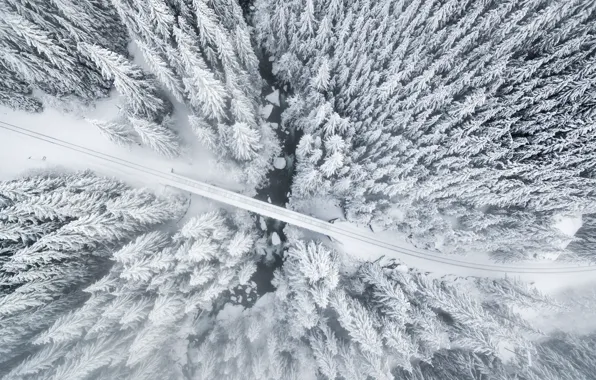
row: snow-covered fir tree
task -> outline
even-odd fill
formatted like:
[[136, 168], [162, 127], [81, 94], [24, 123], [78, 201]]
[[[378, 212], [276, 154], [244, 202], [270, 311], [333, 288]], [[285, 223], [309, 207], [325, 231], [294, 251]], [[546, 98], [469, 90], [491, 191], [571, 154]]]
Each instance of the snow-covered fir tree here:
[[257, 0], [254, 19], [259, 42], [274, 57], [274, 74], [296, 92], [283, 116], [284, 122], [305, 131], [297, 150], [297, 172], [292, 194], [295, 200], [326, 194], [340, 199], [350, 220], [397, 228], [434, 247], [489, 251], [502, 260], [560, 254], [566, 240], [552, 228], [554, 214], [562, 212], [592, 213], [596, 205], [594, 173], [596, 150], [592, 136], [595, 45], [594, 1], [541, 0], [535, 1], [446, 1], [432, 0], [387, 2], [327, 0]]
[[36, 349], [34, 354], [17, 363], [13, 362], [4, 379], [42, 378], [47, 379], [171, 379], [183, 377], [182, 366], [177, 361], [185, 356], [190, 334], [196, 332], [195, 323], [199, 316], [209, 314], [226, 292], [238, 285], [248, 283], [256, 269], [256, 261], [260, 256], [256, 249], [258, 238], [253, 227], [254, 223], [247, 213], [228, 214], [221, 211], [213, 211], [191, 218], [175, 233], [156, 231], [144, 233], [112, 254], [113, 265], [107, 274], [83, 290], [91, 296], [80, 307], [65, 313], [46, 329], [31, 339], [31, 343]]
[[78, 51], [78, 45], [82, 43], [92, 43], [120, 54], [125, 54], [127, 41], [126, 31], [114, 11], [101, 2], [89, 0], [76, 1], [68, 0], [45, 1], [41, 2], [25, 0], [7, 0], [0, 3], [0, 72], [3, 78], [1, 102], [13, 108], [29, 111], [40, 111], [41, 105], [31, 90], [40, 90], [52, 97], [66, 102], [79, 101], [86, 103], [107, 96], [111, 86], [109, 78], [103, 78], [98, 67]]
[[562, 333], [557, 334], [528, 348], [514, 351], [513, 359], [506, 363], [489, 356], [460, 349], [456, 349], [437, 353], [433, 359], [432, 365], [425, 363], [418, 364], [411, 373], [403, 371], [398, 373], [396, 377], [411, 380], [483, 380], [487, 379], [504, 380], [590, 380], [596, 368], [596, 362], [591, 354], [596, 347], [595, 335], [574, 335]]
[[258, 62], [252, 47], [249, 31], [237, 1], [211, 2], [203, 0], [154, 0], [148, 1], [126, 0], [110, 0], [113, 6], [128, 29], [137, 49], [161, 85], [173, 98], [186, 104], [189, 109], [188, 120], [190, 126], [200, 141], [208, 148], [221, 157], [226, 169], [250, 187], [261, 183], [272, 158], [279, 153], [280, 148], [274, 132], [258, 113], [262, 80], [258, 72]]
[[517, 356], [518, 358], [518, 365], [521, 369], [518, 378], [524, 380], [588, 380], [594, 377], [596, 370], [596, 358], [593, 354], [596, 349], [596, 335], [593, 333], [586, 335], [577, 335], [565, 333], [558, 333], [541, 343], [536, 345], [535, 349], [530, 352], [519, 352]]
[[31, 339], [42, 330], [48, 328], [61, 314], [79, 305], [87, 298], [81, 290], [107, 271], [110, 266], [110, 253], [124, 242], [154, 227], [178, 217], [183, 212], [183, 202], [176, 197], [164, 198], [145, 191], [131, 189], [115, 180], [95, 176], [88, 172], [78, 174], [58, 175], [41, 175], [0, 182], [0, 322], [0, 375], [14, 365], [14, 361], [37, 350], [30, 345]]
[[[447, 281], [433, 279], [413, 272], [405, 272], [392, 265], [382, 267], [378, 263], [363, 262], [356, 271], [343, 267], [345, 261], [320, 243], [297, 241], [288, 249], [283, 267], [275, 274], [275, 292], [262, 298], [254, 307], [232, 317], [218, 319], [213, 327], [192, 350], [196, 364], [191, 377], [198, 379], [224, 378], [229, 379], [388, 379], [401, 378], [399, 374], [413, 375], [426, 367], [440, 366], [443, 361], [462, 360], [479, 360], [487, 371], [491, 362], [500, 363], [499, 352], [501, 346], [525, 348], [531, 346], [530, 338], [543, 336], [512, 308], [521, 302], [533, 309], [539, 305], [530, 294], [538, 298], [539, 294], [527, 287], [527, 294], [520, 291], [496, 305], [484, 301], [484, 291], [472, 283], [466, 286]], [[507, 289], [513, 285], [525, 289], [522, 284], [510, 281], [493, 283], [493, 289]], [[458, 378], [436, 376], [436, 380]], [[460, 376], [468, 369], [459, 367]]]
[[[163, 135], [164, 125], [157, 125], [172, 112], [172, 104], [161, 93], [154, 78], [129, 61], [127, 49], [128, 33], [114, 9], [104, 2], [90, 1], [57, 0], [40, 3], [23, 0], [9, 0], [0, 4], [0, 74], [4, 79], [0, 89], [0, 101], [9, 107], [29, 111], [40, 111], [43, 103], [68, 110], [76, 109], [73, 103], [88, 104], [99, 98], [108, 97], [112, 84], [124, 99], [125, 121], [130, 117], [143, 119], [154, 135]], [[167, 131], [168, 135], [159, 142], [158, 152], [171, 156], [180, 154], [178, 138], [172, 139], [173, 131]], [[102, 133], [112, 141], [123, 142], [119, 131], [109, 128], [101, 128]], [[156, 144], [146, 144], [152, 148], [156, 149]], [[140, 142], [147, 143], [141, 134]], [[133, 134], [136, 129], [130, 128]]]

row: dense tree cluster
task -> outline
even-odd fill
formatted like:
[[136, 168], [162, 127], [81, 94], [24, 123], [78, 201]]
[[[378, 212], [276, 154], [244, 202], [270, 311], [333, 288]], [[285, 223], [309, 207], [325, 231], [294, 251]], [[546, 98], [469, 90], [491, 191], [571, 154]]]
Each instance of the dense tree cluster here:
[[[177, 157], [185, 147], [176, 130], [188, 124], [200, 142], [218, 155], [222, 169], [250, 188], [263, 184], [269, 163], [281, 151], [275, 133], [262, 116], [260, 93], [263, 85], [252, 37], [273, 63], [273, 75], [290, 89], [282, 126], [301, 130], [296, 152], [291, 202], [295, 208], [321, 197], [338, 200], [350, 221], [400, 230], [422, 244], [445, 251], [488, 252], [501, 261], [565, 254], [569, 260], [594, 260], [596, 221], [596, 146], [594, 142], [596, 64], [596, 2], [580, 0], [400, 0], [385, 2], [366, 0], [256, 0], [249, 28], [237, 0], [4, 0], [0, 2], [0, 103], [27, 111], [40, 111], [44, 104], [92, 103], [115, 88], [122, 99], [119, 116], [110, 120], [87, 119], [109, 140], [123, 146], [139, 143], [167, 157]], [[0, 377], [4, 380], [200, 379], [343, 380], [592, 380], [596, 371], [596, 335], [548, 334], [524, 317], [529, 311], [558, 316], [593, 308], [594, 294], [558, 302], [518, 279], [438, 278], [387, 260], [359, 261], [288, 228], [272, 249], [249, 213], [218, 210], [186, 216], [181, 198], [173, 194], [161, 196], [87, 173], [43, 174], [0, 182]], [[231, 305], [247, 284], [270, 276], [274, 278], [255, 304]], [[565, 213], [584, 214], [582, 227], [574, 240], [553, 229], [554, 220]], [[262, 220], [262, 230], [280, 227]]]
[[[2, 208], [2, 281], [0, 289], [0, 349], [2, 353], [0, 369], [4, 379], [65, 379], [106, 378], [148, 379], [179, 378], [180, 366], [170, 364], [177, 357], [176, 348], [186, 343], [198, 315], [209, 311], [221, 295], [238, 285], [247, 284], [255, 271], [258, 245], [251, 217], [242, 213], [227, 216], [221, 212], [210, 212], [191, 218], [175, 233], [156, 230], [140, 234], [150, 227], [180, 214], [180, 204], [153, 196], [149, 193], [128, 189], [120, 183], [85, 175], [84, 176], [38, 177], [22, 181], [2, 183], [0, 194], [7, 200]], [[136, 239], [114, 251], [116, 247], [136, 235]]]
[[73, 308], [86, 299], [81, 290], [109, 268], [109, 261], [113, 250], [127, 240], [180, 215], [182, 210], [182, 202], [176, 199], [161, 198], [144, 191], [131, 189], [119, 182], [110, 179], [97, 177], [89, 173], [67, 175], [41, 175], [0, 183], [0, 373], [13, 364], [14, 360], [30, 352], [29, 342], [39, 331], [48, 327], [66, 310]]
[[241, 9], [236, 1], [168, 0], [137, 1], [129, 0], [111, 0], [114, 6], [127, 28], [146, 63], [164, 88], [177, 100], [186, 104], [189, 110], [188, 121], [195, 134], [202, 143], [223, 158], [230, 158], [237, 163], [226, 168], [251, 186], [262, 182], [267, 166], [279, 150], [275, 135], [259, 114], [261, 78], [258, 72], [258, 62], [252, 47], [249, 31], [243, 17]]
[[[448, 379], [441, 374], [451, 371], [460, 376], [468, 370], [465, 366], [458, 367], [458, 361], [486, 369], [493, 365], [505, 373], [499, 358], [500, 347], [505, 346], [522, 350], [531, 347], [530, 337], [542, 335], [514, 311], [514, 305], [534, 308], [551, 303], [529, 286], [513, 280], [491, 281], [471, 288], [390, 267], [364, 262], [355, 272], [347, 273], [338, 255], [318, 243], [297, 241], [286, 253], [284, 265], [275, 275], [276, 292], [234, 318], [221, 319], [202, 339], [196, 350], [197, 365], [193, 377], [200, 379], [247, 379], [393, 379], [402, 374], [419, 379]], [[502, 293], [510, 295], [493, 302], [489, 296]], [[415, 377], [423, 373], [428, 373], [428, 377]]]
[[108, 96], [112, 84], [123, 98], [123, 119], [131, 119], [132, 128], [95, 122], [101, 132], [117, 142], [129, 144], [138, 141], [167, 156], [177, 156], [180, 152], [180, 141], [165, 122], [172, 109], [172, 104], [162, 94], [155, 79], [127, 59], [128, 34], [114, 8], [103, 2], [90, 0], [78, 1], [68, 0], [37, 2], [25, 0], [10, 0], [0, 4], [0, 76], [4, 79], [0, 85], [0, 102], [13, 108], [29, 111], [41, 111], [42, 102], [68, 109], [74, 108], [73, 103], [89, 104], [93, 101]]
[[127, 36], [114, 11], [98, 1], [90, 0], [75, 1], [67, 0], [37, 2], [26, 0], [5, 0], [0, 5], [0, 75], [2, 79], [0, 83], [0, 102], [14, 108], [35, 111], [41, 110], [42, 105], [39, 99], [33, 94], [33, 90], [40, 90], [53, 97], [60, 99], [90, 101], [107, 96], [111, 85], [109, 78], [102, 77], [100, 69], [93, 61], [79, 52], [79, 43], [89, 43], [113, 50], [116, 54], [125, 54], [127, 41]]
[[[434, 380], [457, 379], [484, 380], [486, 373], [501, 380], [588, 379], [594, 363], [580, 354], [593, 348], [592, 338], [562, 335], [535, 344], [545, 334], [521, 317], [520, 310], [551, 310], [560, 306], [528, 284], [515, 279], [459, 281], [433, 278], [391, 263], [356, 262], [316, 241], [304, 241], [289, 232], [283, 265], [274, 271], [274, 292], [261, 297], [254, 306], [232, 314], [222, 306], [231, 299], [232, 289], [250, 282], [264, 251], [252, 217], [243, 212], [210, 211], [191, 218], [178, 228], [165, 224], [182, 214], [182, 202], [176, 197], [167, 199], [127, 187], [115, 181], [84, 173], [75, 175], [41, 175], [0, 183], [0, 375], [9, 380], [58, 379], [152, 379], [175, 378], [202, 379], [391, 379]], [[502, 359], [503, 346], [516, 353], [515, 360], [505, 364]]]
[[291, 86], [296, 92], [283, 116], [285, 122], [305, 131], [297, 150], [297, 171], [292, 195], [299, 198], [330, 194], [342, 200], [351, 220], [380, 223], [409, 232], [421, 242], [442, 235], [443, 245], [492, 252], [503, 259], [561, 252], [562, 240], [551, 228], [554, 212], [592, 212], [595, 206], [593, 133], [594, 111], [594, 1], [446, 1], [430, 0], [389, 2], [325, 0], [285, 1], [257, 0], [254, 18], [256, 31], [264, 48], [275, 57], [274, 71], [278, 78]]
[[[188, 123], [202, 143], [219, 155], [229, 171], [252, 187], [263, 182], [267, 166], [279, 150], [275, 134], [259, 113], [261, 80], [248, 29], [239, 6], [235, 1], [225, 2], [157, 0], [148, 1], [114, 0], [109, 2], [60, 0], [39, 4], [25, 0], [11, 0], [2, 4], [0, 10], [0, 75], [3, 79], [0, 89], [0, 101], [12, 107], [37, 112], [43, 106], [31, 91], [40, 90], [46, 103], [50, 100], [47, 95], [70, 101], [81, 100], [87, 102], [107, 96], [112, 84], [123, 99], [120, 115], [112, 120], [89, 120], [109, 139], [121, 145], [141, 143], [166, 156], [173, 157], [181, 153], [181, 141], [172, 127], [172, 104], [166, 94], [188, 107]], [[127, 45], [129, 35], [134, 43], [134, 49], [148, 68], [149, 74], [128, 59]]]

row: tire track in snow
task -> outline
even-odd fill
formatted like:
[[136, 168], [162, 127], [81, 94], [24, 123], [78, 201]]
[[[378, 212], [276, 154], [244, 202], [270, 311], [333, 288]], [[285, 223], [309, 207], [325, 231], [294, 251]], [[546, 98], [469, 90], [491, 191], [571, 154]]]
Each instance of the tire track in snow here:
[[[123, 169], [138, 175], [156, 180], [164, 184], [184, 190], [224, 203], [288, 223], [315, 232], [330, 236], [340, 241], [354, 241], [397, 253], [406, 264], [423, 269], [424, 265], [419, 265], [423, 261], [433, 262], [435, 269], [437, 264], [468, 270], [462, 274], [492, 277], [509, 274], [518, 275], [526, 274], [545, 275], [555, 275], [592, 272], [596, 272], [596, 265], [582, 264], [564, 266], [551, 264], [526, 264], [512, 265], [490, 264], [475, 261], [471, 258], [459, 259], [416, 248], [412, 248], [381, 239], [372, 232], [354, 230], [333, 224], [212, 185], [172, 173], [168, 173], [75, 144], [8, 123], [0, 121], [0, 128], [15, 133], [79, 153], [100, 161], [95, 165], [104, 166], [114, 166], [119, 172]], [[447, 268], [443, 268], [445, 273], [458, 274], [450, 272]], [[418, 264], [411, 265], [412, 258]], [[90, 164], [95, 163], [91, 159]]]

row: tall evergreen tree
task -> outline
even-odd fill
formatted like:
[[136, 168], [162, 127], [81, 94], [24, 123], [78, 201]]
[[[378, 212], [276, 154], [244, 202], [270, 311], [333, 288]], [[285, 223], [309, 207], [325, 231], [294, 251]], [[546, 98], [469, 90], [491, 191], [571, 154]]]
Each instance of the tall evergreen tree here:
[[594, 3], [590, 1], [450, 1], [424, 0], [407, 2], [335, 1], [257, 1], [254, 19], [261, 44], [274, 58], [274, 72], [281, 81], [289, 83], [296, 92], [283, 116], [284, 122], [302, 129], [304, 134], [297, 151], [297, 174], [292, 194], [296, 199], [329, 194], [341, 199], [350, 219], [362, 222], [374, 222], [405, 231], [421, 242], [430, 236], [440, 236], [442, 241], [430, 241], [430, 245], [488, 251], [503, 260], [560, 254], [566, 240], [552, 229], [553, 215], [559, 212], [591, 212], [596, 207], [594, 188], [594, 145], [590, 136], [593, 123], [594, 43]]
[[77, 306], [87, 298], [80, 290], [108, 270], [111, 250], [137, 235], [152, 227], [171, 220], [182, 213], [182, 204], [179, 200], [160, 198], [148, 192], [133, 190], [114, 180], [93, 176], [90, 172], [69, 175], [42, 175], [9, 181], [0, 182], [0, 321], [0, 373], [4, 372], [14, 364], [14, 360], [31, 351], [30, 340], [40, 331], [48, 327], [65, 311]]
[[578, 258], [584, 260], [592, 261], [592, 262], [596, 261], [596, 215], [592, 214], [587, 214], [582, 216], [582, 225], [575, 235], [575, 240], [568, 245], [568, 249]]
[[91, 295], [83, 305], [64, 314], [31, 341], [39, 350], [18, 363], [14, 361], [5, 379], [20, 379], [34, 376], [38, 378], [59, 379], [114, 378], [143, 379], [182, 378], [181, 367], [172, 362], [178, 359], [176, 349], [188, 345], [188, 336], [193, 330], [193, 324], [199, 315], [209, 314], [223, 294], [237, 285], [247, 283], [256, 269], [256, 260], [259, 256], [255, 249], [256, 235], [249, 216], [242, 213], [231, 215], [220, 212], [210, 212], [191, 218], [176, 234], [154, 231], [141, 235], [115, 252], [112, 258], [114, 263], [107, 274], [84, 290]]
[[233, 161], [225, 165], [229, 171], [251, 187], [261, 183], [272, 158], [279, 153], [279, 146], [273, 130], [259, 115], [261, 80], [258, 70], [258, 62], [252, 47], [249, 31], [239, 6], [235, 0], [226, 2], [157, 0], [146, 1], [128, 0], [112, 0], [111, 2], [123, 21], [144, 59], [159, 82], [174, 98], [185, 103], [189, 109], [189, 124], [201, 142], [221, 157], [223, 162]]
[[[0, 72], [12, 79], [4, 83], [16, 96], [6, 96], [3, 103], [13, 108], [35, 111], [40, 109], [39, 103], [31, 94], [31, 89], [39, 89], [53, 97], [67, 101], [75, 100], [87, 103], [96, 99], [107, 96], [111, 85], [110, 80], [102, 78], [100, 71], [91, 61], [77, 51], [78, 43], [93, 43], [121, 54], [126, 52], [126, 32], [115, 13], [99, 1], [82, 1], [62, 0], [39, 2], [24, 0], [7, 0], [0, 3]], [[10, 84], [11, 81], [22, 85]]]

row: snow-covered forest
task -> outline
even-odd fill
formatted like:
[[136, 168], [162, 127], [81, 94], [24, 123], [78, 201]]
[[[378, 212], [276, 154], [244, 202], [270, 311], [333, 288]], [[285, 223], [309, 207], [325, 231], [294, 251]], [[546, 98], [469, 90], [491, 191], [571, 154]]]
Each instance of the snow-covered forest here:
[[281, 1], [257, 0], [254, 18], [258, 40], [275, 59], [272, 71], [295, 90], [283, 115], [284, 121], [305, 131], [296, 151], [297, 170], [292, 197], [332, 196], [340, 199], [349, 218], [404, 230], [420, 242], [437, 243], [447, 250], [489, 251], [502, 261], [560, 251], [563, 239], [552, 228], [552, 217], [558, 213], [591, 213], [594, 208], [593, 88], [594, 80], [594, 1], [394, 1]]
[[[0, 380], [204, 379], [311, 380], [593, 380], [596, 372], [596, 284], [593, 279], [579, 287], [566, 270], [581, 268], [585, 274], [596, 273], [596, 132], [596, 2], [589, 0], [37, 0], [0, 0], [0, 263]], [[233, 202], [212, 202], [170, 180], [183, 177], [227, 189], [328, 222], [387, 238], [401, 248], [388, 257], [371, 244], [348, 246], [348, 242], [237, 208]], [[542, 265], [533, 274], [553, 275], [543, 268], [559, 269], [560, 276], [546, 289], [522, 276], [531, 265]], [[501, 264], [502, 274], [480, 278], [471, 263]], [[430, 253], [423, 267], [408, 265], [408, 254], [413, 248]], [[441, 269], [442, 256], [463, 268], [457, 275]], [[132, 176], [126, 169], [144, 168], [144, 178]], [[14, 139], [15, 131], [27, 131], [20, 141]]]

